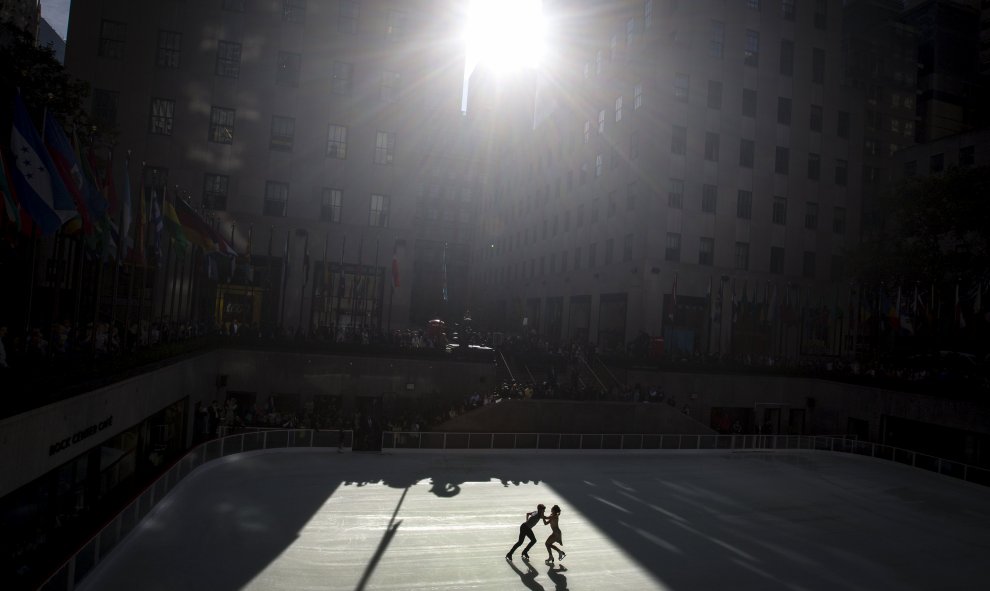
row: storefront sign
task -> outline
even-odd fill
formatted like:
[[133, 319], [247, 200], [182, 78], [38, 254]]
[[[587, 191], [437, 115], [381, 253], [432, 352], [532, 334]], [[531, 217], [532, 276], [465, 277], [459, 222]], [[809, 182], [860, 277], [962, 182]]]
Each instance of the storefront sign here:
[[111, 426], [114, 417], [111, 415], [105, 419], [77, 432], [72, 435], [50, 445], [49, 450], [49, 455], [51, 456], [62, 451]]

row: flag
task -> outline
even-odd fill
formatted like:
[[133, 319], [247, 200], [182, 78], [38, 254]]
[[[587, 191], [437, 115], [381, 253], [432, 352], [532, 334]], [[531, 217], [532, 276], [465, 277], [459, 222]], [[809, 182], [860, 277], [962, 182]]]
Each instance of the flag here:
[[3, 205], [5, 214], [5, 218], [19, 230], [21, 229], [21, 216], [20, 209], [13, 191], [8, 182], [8, 168], [1, 150], [0, 152], [0, 192], [3, 196]]
[[131, 195], [131, 185], [129, 175], [129, 156], [125, 161], [124, 185], [123, 196], [120, 205], [120, 220], [119, 235], [120, 244], [124, 251], [124, 259], [130, 259], [130, 252], [133, 247], [133, 241], [130, 234], [133, 218], [133, 211]]
[[80, 220], [82, 229], [85, 234], [91, 234], [93, 230], [93, 225], [89, 202], [91, 198], [89, 195], [90, 189], [88, 181], [84, 176], [82, 167], [76, 156], [75, 150], [59, 124], [50, 111], [45, 111], [44, 140], [55, 169], [68, 192], [71, 197]]
[[174, 240], [175, 245], [179, 250], [179, 252], [185, 253], [189, 247], [190, 243], [183, 230], [174, 206], [167, 198], [163, 203], [164, 214], [163, 212], [164, 224], [169, 236]]
[[[176, 199], [175, 203], [176, 215], [188, 240], [202, 249], [205, 253], [218, 252], [218, 246], [215, 238], [217, 234], [209, 225], [188, 203], [181, 199]], [[271, 256], [271, 249], [269, 245], [269, 256]]]
[[14, 189], [21, 206], [28, 214], [43, 235], [51, 235], [58, 231], [64, 222], [77, 215], [72, 199], [57, 173], [54, 164], [44, 147], [42, 140], [30, 119], [27, 109], [19, 95], [15, 95], [14, 103], [13, 122], [11, 129], [11, 148], [15, 161], [11, 171]]
[[160, 199], [154, 187], [151, 192], [150, 207], [149, 229], [151, 233], [150, 238], [153, 253], [156, 259], [159, 263], [162, 255], [161, 242], [161, 232], [164, 225], [160, 202], [164, 199], [164, 189]]
[[959, 285], [957, 282], [955, 289], [955, 315], [956, 323], [960, 329], [966, 328], [966, 323], [961, 304], [959, 292]]
[[392, 283], [393, 289], [400, 287], [400, 279], [399, 266], [397, 258], [397, 244], [393, 250], [393, 256], [391, 266]]

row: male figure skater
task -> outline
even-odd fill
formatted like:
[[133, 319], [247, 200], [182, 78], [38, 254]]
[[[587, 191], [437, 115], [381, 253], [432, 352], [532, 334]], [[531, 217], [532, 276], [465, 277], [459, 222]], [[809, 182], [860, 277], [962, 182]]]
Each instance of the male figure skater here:
[[531, 528], [544, 519], [545, 505], [539, 504], [535, 512], [530, 512], [526, 514], [526, 519], [520, 526], [520, 531], [518, 540], [505, 557], [507, 561], [511, 561], [513, 552], [522, 544], [525, 538], [529, 537], [529, 542], [522, 552], [521, 555], [524, 560], [529, 560], [528, 550], [536, 543], [536, 538]]

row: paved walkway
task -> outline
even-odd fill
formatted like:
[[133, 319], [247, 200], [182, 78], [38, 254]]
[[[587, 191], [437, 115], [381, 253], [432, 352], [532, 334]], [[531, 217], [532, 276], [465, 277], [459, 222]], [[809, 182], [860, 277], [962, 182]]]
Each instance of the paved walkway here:
[[[769, 452], [686, 451], [630, 452], [437, 452], [384, 454], [337, 453], [333, 450], [275, 450], [228, 457], [205, 466], [181, 483], [81, 586], [88, 590], [404, 590], [434, 589], [711, 590], [939, 590], [987, 588], [986, 560], [990, 553], [990, 489], [874, 458], [809, 451]], [[562, 506], [560, 521], [567, 558], [553, 568], [544, 564], [549, 527], [538, 526], [530, 563], [503, 560], [526, 513], [540, 503]]]

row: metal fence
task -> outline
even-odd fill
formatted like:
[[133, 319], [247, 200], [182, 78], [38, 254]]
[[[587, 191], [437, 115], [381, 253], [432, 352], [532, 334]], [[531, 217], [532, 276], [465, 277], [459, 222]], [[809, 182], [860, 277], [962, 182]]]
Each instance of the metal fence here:
[[354, 433], [350, 430], [317, 431], [306, 429], [287, 430], [262, 430], [226, 436], [203, 443], [191, 450], [142, 492], [63, 564], [40, 588], [44, 590], [70, 591], [103, 560], [109, 555], [117, 544], [140, 523], [163, 498], [199, 466], [223, 457], [248, 451], [285, 448], [332, 447], [351, 448]]
[[[502, 450], [525, 449], [548, 450], [719, 450], [742, 451], [767, 450], [814, 450], [849, 453], [898, 462], [990, 487], [990, 470], [985, 469], [900, 448], [866, 442], [842, 436], [742, 435], [495, 433], [388, 432], [382, 434], [382, 451], [423, 450]], [[331, 447], [352, 448], [354, 431], [294, 429], [290, 430], [260, 430], [226, 436], [204, 443], [193, 449], [141, 493], [65, 562], [42, 586], [43, 590], [70, 591], [112, 551], [168, 493], [199, 466], [228, 455], [257, 450], [288, 448]]]
[[444, 450], [487, 449], [576, 450], [782, 450], [796, 449], [840, 452], [873, 457], [909, 465], [990, 487], [990, 470], [901, 448], [861, 441], [847, 436], [755, 435], [607, 434], [403, 432], [384, 432], [382, 439], [382, 450], [440, 449]]

